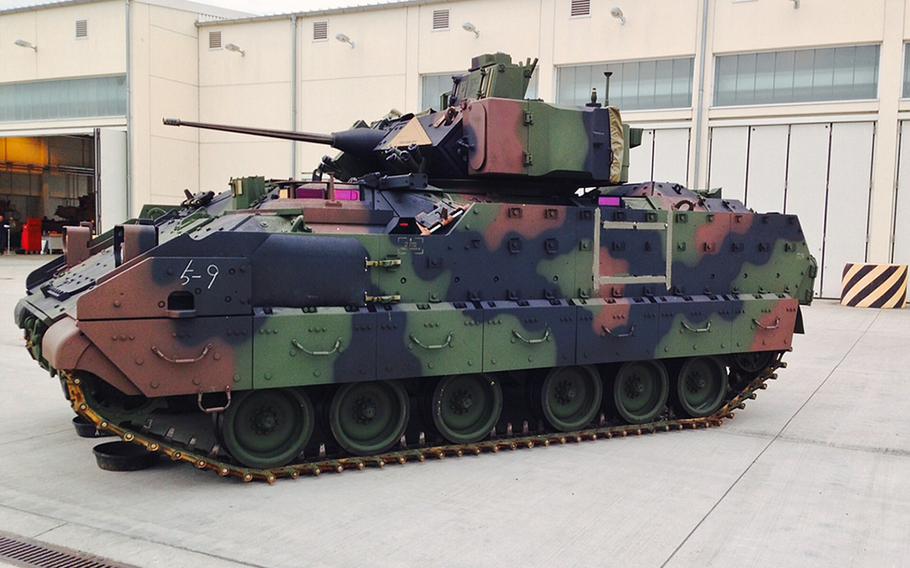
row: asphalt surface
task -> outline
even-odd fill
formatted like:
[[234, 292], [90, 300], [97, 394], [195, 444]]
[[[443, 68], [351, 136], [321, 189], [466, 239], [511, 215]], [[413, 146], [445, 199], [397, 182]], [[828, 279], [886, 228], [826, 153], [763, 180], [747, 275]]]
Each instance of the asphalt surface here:
[[90, 449], [97, 442], [76, 437], [70, 423], [72, 414], [57, 384], [29, 358], [10, 316], [28, 272], [41, 262], [33, 257], [0, 257], [0, 530], [142, 566], [529, 566], [901, 566], [910, 556], [910, 424], [905, 408], [910, 397], [910, 311], [855, 310], [820, 301], [804, 312], [808, 336], [798, 336], [777, 381], [722, 427], [468, 457], [265, 484], [246, 484], [171, 463], [133, 474], [98, 470]]

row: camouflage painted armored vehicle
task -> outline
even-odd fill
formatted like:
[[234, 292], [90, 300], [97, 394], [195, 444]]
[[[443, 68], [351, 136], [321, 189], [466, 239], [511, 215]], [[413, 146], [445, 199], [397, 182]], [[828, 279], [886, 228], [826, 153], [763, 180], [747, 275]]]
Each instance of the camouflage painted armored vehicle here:
[[226, 192], [190, 194], [180, 206], [146, 206], [139, 217], [93, 239], [85, 227], [67, 231], [65, 255], [32, 273], [15, 314], [34, 359], [60, 379], [77, 414], [124, 439], [226, 476], [265, 480], [443, 456], [718, 424], [773, 376], [795, 333], [803, 332], [799, 306], [810, 303], [816, 269], [796, 216], [754, 213], [740, 203], [668, 183], [626, 183], [628, 155], [641, 133], [622, 124], [618, 110], [595, 102], [573, 110], [523, 98], [534, 64], [513, 64], [505, 54], [479, 56], [443, 99], [442, 110], [395, 116], [327, 135], [188, 123], [173, 119], [165, 122], [331, 145], [342, 152], [325, 158], [309, 180], [234, 179]]

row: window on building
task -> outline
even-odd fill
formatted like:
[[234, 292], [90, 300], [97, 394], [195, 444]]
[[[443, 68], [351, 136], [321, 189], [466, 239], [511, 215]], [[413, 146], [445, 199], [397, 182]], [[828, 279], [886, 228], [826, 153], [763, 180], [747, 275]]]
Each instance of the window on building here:
[[432, 30], [449, 30], [449, 9], [444, 9], [442, 10], [434, 10], [432, 17]]
[[571, 0], [570, 10], [570, 14], [572, 17], [581, 16], [585, 16], [590, 15], [591, 4], [590, 0]]
[[220, 49], [222, 46], [222, 31], [210, 31], [208, 39], [209, 49]]
[[877, 97], [879, 58], [879, 46], [871, 45], [742, 54], [716, 57], [714, 105], [721, 106], [873, 99]]
[[88, 33], [87, 26], [87, 20], [77, 20], [75, 23], [75, 38], [87, 38]]
[[432, 74], [426, 74], [421, 76], [421, 109], [433, 108], [439, 110], [440, 108], [440, 99], [443, 94], [449, 92], [452, 86], [452, 76], [461, 74], [457, 72], [452, 73]]
[[906, 98], [910, 98], [910, 43], [905, 44], [904, 64], [903, 85], [902, 97]]
[[557, 73], [557, 104], [568, 106], [582, 106], [590, 101], [592, 89], [597, 89], [599, 102], [604, 103], [604, 90], [606, 85], [605, 72], [613, 72], [610, 81], [609, 103], [624, 110], [635, 110], [681, 108], [692, 107], [693, 58], [679, 58], [592, 65], [559, 67]]
[[127, 103], [126, 75], [115, 76], [92, 78], [44, 81], [10, 84], [0, 84], [0, 122], [4, 122], [92, 117], [125, 116]]
[[313, 23], [313, 40], [316, 41], [327, 40], [328, 36], [328, 21], [318, 21]]

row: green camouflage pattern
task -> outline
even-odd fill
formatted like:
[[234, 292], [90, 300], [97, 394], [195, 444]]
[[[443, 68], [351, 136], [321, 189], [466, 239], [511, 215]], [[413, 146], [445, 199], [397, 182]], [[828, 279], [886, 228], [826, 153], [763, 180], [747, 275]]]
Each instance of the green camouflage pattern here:
[[[736, 201], [704, 196], [672, 183], [620, 184], [634, 132], [621, 123], [618, 111], [593, 105], [583, 111], [501, 96], [527, 88], [528, 66], [515, 66], [499, 56], [478, 60], [466, 78], [456, 79], [448, 110], [373, 124], [392, 163], [415, 145], [395, 146], [396, 136], [419, 137], [422, 128], [434, 149], [442, 151], [457, 122], [462, 150], [415, 171], [383, 171], [335, 180], [331, 164], [352, 163], [351, 157], [326, 161], [311, 181], [236, 178], [227, 192], [191, 195], [179, 206], [146, 206], [142, 216], [92, 240], [76, 229], [67, 238], [65, 255], [31, 274], [15, 315], [34, 358], [53, 374], [61, 371], [99, 378], [122, 394], [166, 401], [196, 396], [203, 411], [203, 396], [302, 387], [321, 400], [341, 384], [404, 380], [411, 397], [421, 397], [444, 377], [476, 375], [531, 385], [551, 369], [585, 368], [584, 376], [610, 376], [622, 362], [665, 361], [671, 372], [693, 357], [717, 357], [733, 366], [739, 356], [790, 351], [793, 334], [803, 332], [799, 306], [811, 303], [816, 268], [795, 215], [755, 213]], [[489, 96], [469, 97], [480, 72], [502, 76], [489, 85]], [[436, 176], [454, 156], [460, 161], [463, 181]]]
[[[241, 254], [248, 236], [284, 235], [300, 246], [321, 239], [329, 227], [326, 223], [307, 225], [308, 232], [292, 232], [293, 218], [308, 215], [306, 205], [277, 209], [280, 199], [270, 200], [271, 211], [227, 209], [214, 217], [203, 211], [185, 211], [159, 226], [159, 246], [117, 267], [107, 249], [51, 280], [51, 286], [64, 290], [90, 278], [91, 287], [63, 301], [35, 290], [21, 302], [18, 311], [48, 326], [61, 318], [73, 318], [86, 338], [147, 396], [196, 393], [205, 390], [269, 388], [397, 378], [430, 377], [476, 371], [491, 372], [632, 360], [789, 349], [800, 303], [810, 303], [815, 268], [794, 215], [707, 210], [730, 205], [702, 200], [693, 211], [664, 210], [662, 192], [678, 190], [675, 186], [651, 183], [617, 188], [625, 207], [484, 202], [473, 196], [445, 194], [445, 203], [462, 212], [446, 234], [350, 234], [346, 257], [334, 261], [363, 276], [344, 290], [351, 304], [326, 306], [317, 294], [307, 306], [257, 306], [252, 298], [252, 258]], [[193, 314], [183, 314], [168, 304], [183, 291], [194, 298]], [[167, 360], [198, 357], [209, 344], [209, 352], [197, 362], [175, 365]], [[44, 348], [44, 358], [58, 356]]]

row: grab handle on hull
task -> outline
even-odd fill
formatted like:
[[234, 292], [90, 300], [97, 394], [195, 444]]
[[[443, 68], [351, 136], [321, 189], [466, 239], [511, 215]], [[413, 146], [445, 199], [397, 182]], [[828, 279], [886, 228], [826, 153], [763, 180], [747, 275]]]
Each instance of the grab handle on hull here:
[[628, 332], [622, 333], [616, 333], [604, 325], [601, 325], [602, 328], [605, 334], [616, 338], [625, 338], [634, 336], [635, 326], [633, 325], [630, 327]]
[[412, 334], [409, 336], [411, 340], [420, 347], [427, 350], [435, 350], [442, 349], [447, 347], [451, 347], [454, 337], [454, 333], [450, 332], [442, 344], [425, 344], [418, 339]]
[[166, 355], [155, 346], [151, 347], [152, 352], [161, 359], [173, 364], [190, 364], [198, 362], [205, 358], [209, 351], [213, 348], [213, 344], [210, 343], [205, 346], [200, 354], [194, 358], [171, 358]]
[[[226, 396], [226, 401], [222, 406], [206, 407], [204, 404], [203, 398], [205, 393], [197, 393], [197, 407], [203, 412], [207, 414], [215, 414], [223, 412], [229, 408], [231, 403], [231, 392], [229, 387], [222, 393]], [[208, 393], [211, 394], [222, 394], [220, 393]]]
[[295, 339], [291, 340], [292, 345], [297, 349], [311, 356], [328, 356], [338, 352], [340, 348], [342, 343], [341, 338], [337, 338], [331, 350], [323, 351], [312, 351], [307, 349], [300, 343]]
[[752, 320], [754, 325], [764, 330], [774, 330], [779, 328], [781, 320], [778, 316], [773, 323], [774, 324], [766, 325], [755, 319]]
[[547, 327], [542, 337], [534, 339], [529, 339], [524, 337], [516, 330], [512, 331], [513, 335], [518, 339], [523, 342], [531, 345], [543, 343], [549, 339], [551, 329]]
[[682, 327], [686, 330], [693, 333], [705, 333], [710, 332], [711, 328], [711, 324], [710, 319], [705, 326], [701, 328], [694, 328], [689, 325], [684, 321], [681, 322]]

